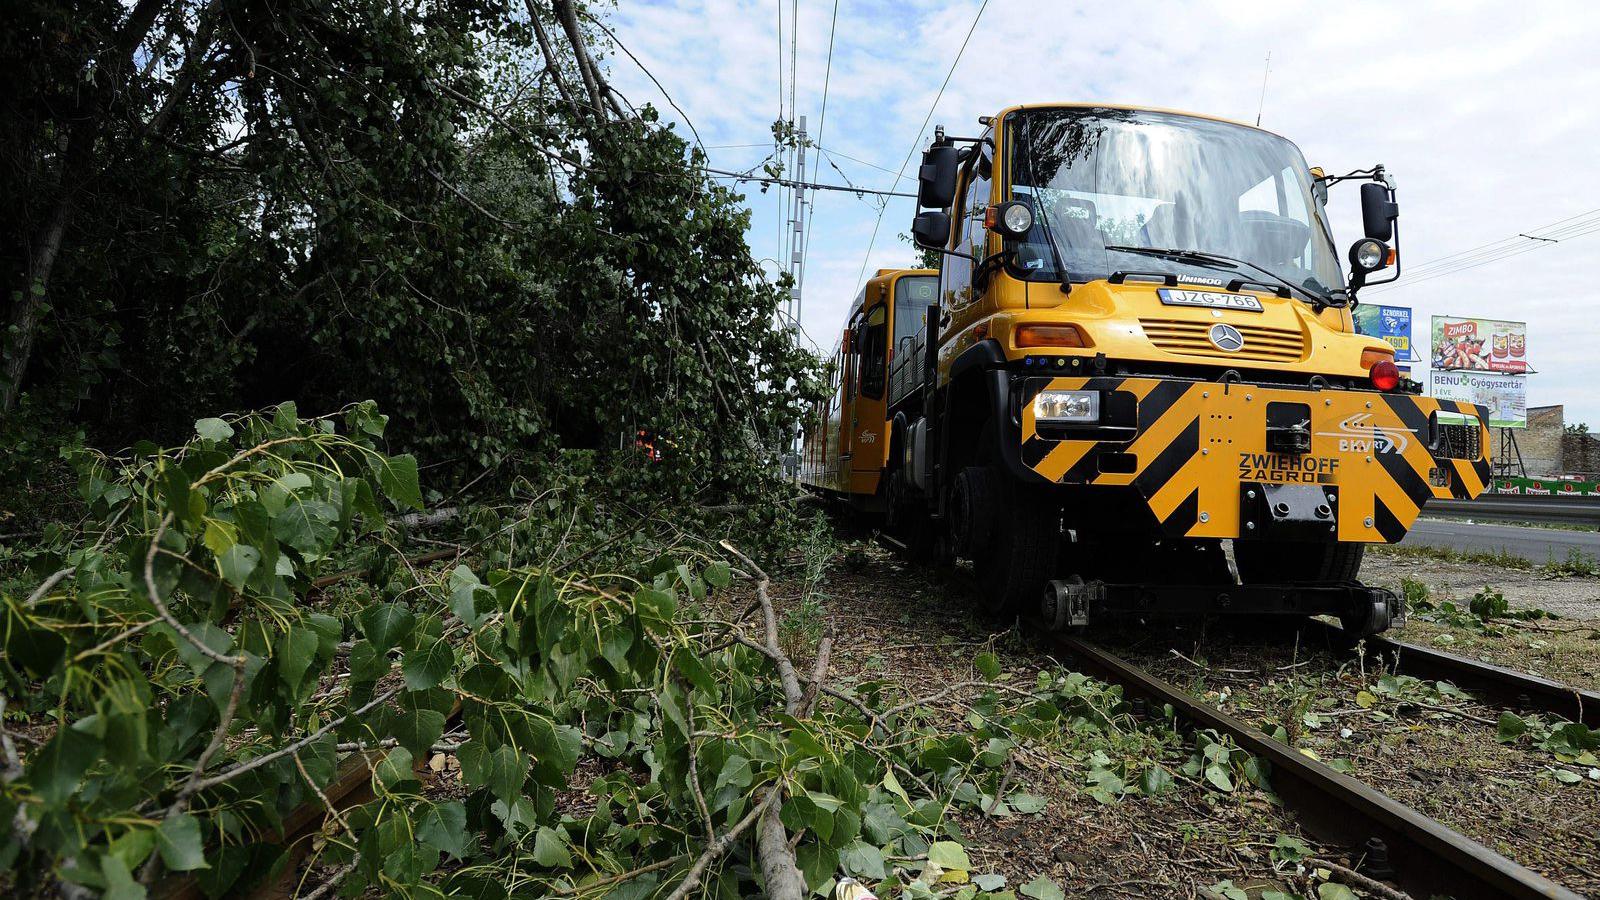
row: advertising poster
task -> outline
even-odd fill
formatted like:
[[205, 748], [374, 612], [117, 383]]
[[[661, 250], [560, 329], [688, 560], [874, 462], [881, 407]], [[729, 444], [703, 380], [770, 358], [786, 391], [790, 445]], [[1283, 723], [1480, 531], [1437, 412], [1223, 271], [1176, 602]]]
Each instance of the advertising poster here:
[[1411, 335], [1412, 313], [1411, 308], [1362, 303], [1353, 313], [1357, 333], [1380, 338], [1395, 348], [1397, 363], [1417, 361], [1413, 352]]
[[1502, 375], [1484, 372], [1460, 371], [1440, 371], [1436, 369], [1430, 373], [1430, 395], [1439, 399], [1478, 404], [1488, 408], [1490, 428], [1525, 428], [1527, 424], [1526, 391], [1526, 377], [1519, 375]]
[[1431, 348], [1432, 367], [1436, 370], [1462, 370], [1522, 374], [1529, 371], [1526, 342], [1526, 324], [1522, 322], [1451, 316], [1433, 316], [1432, 321]]

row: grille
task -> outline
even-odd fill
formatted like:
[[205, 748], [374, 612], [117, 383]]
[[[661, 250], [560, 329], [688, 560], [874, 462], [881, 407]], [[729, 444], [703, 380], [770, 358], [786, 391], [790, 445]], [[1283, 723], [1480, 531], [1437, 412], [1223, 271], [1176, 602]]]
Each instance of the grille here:
[[1477, 460], [1481, 454], [1480, 431], [1477, 424], [1457, 424], [1435, 423], [1435, 455], [1445, 458]]
[[1170, 353], [1213, 358], [1246, 359], [1285, 362], [1303, 359], [1305, 351], [1305, 338], [1300, 330], [1230, 322], [1244, 337], [1243, 347], [1234, 353], [1225, 352], [1212, 345], [1208, 337], [1212, 322], [1165, 319], [1140, 319], [1144, 332], [1155, 346]]

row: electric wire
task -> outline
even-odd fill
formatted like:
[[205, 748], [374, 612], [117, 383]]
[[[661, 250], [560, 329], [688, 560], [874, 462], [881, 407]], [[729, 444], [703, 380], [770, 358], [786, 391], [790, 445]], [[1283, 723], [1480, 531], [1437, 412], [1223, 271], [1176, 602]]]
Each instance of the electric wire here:
[[[831, 82], [831, 66], [836, 32], [838, 9], [839, 5], [838, 0], [834, 0], [830, 26], [827, 55], [819, 121], [814, 143], [821, 158], [823, 152], [821, 143], [825, 127], [829, 93]], [[807, 217], [802, 242], [802, 254], [799, 279], [796, 288], [803, 303], [804, 278], [806, 265], [809, 255], [811, 230], [814, 223], [814, 211], [815, 205], [813, 201], [811, 212]], [[829, 163], [849, 185], [849, 180], [841, 170], [829, 160]]]
[[1600, 231], [1600, 208], [1560, 219], [1553, 223], [1473, 248], [1433, 259], [1410, 269], [1404, 282], [1393, 285], [1375, 286], [1371, 292], [1375, 294], [1411, 286], [1473, 269], [1595, 233]]
[[[891, 191], [897, 186], [910, 162], [943, 95], [986, 9], [989, 0], [983, 0], [963, 41], [931, 105], [891, 186]], [[875, 222], [871, 237], [858, 274], [858, 284], [862, 281], [887, 205], [887, 201], [880, 210]]]

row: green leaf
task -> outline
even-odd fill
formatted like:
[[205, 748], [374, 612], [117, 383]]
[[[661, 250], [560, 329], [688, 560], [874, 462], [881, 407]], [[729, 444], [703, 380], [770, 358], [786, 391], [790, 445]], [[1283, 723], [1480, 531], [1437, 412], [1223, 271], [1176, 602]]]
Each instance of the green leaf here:
[[281, 513], [272, 519], [272, 532], [278, 540], [304, 553], [320, 555], [331, 549], [337, 538], [337, 531], [333, 524], [339, 517], [338, 509], [326, 501], [318, 499], [304, 499], [297, 495], [290, 498]]
[[1060, 887], [1051, 879], [1042, 875], [1022, 887], [1020, 891], [1022, 895], [1037, 900], [1065, 900], [1065, 896]]
[[169, 870], [182, 872], [210, 868], [205, 859], [199, 819], [190, 814], [184, 813], [163, 820], [156, 831], [157, 845], [163, 862]]
[[392, 788], [398, 784], [415, 779], [415, 759], [410, 751], [404, 747], [393, 747], [374, 765], [373, 774], [378, 783], [386, 788]]
[[27, 773], [35, 794], [49, 806], [59, 806], [71, 796], [89, 767], [102, 756], [102, 744], [98, 738], [71, 727], [61, 727], [31, 760]]
[[423, 504], [419, 483], [418, 466], [415, 458], [409, 454], [381, 458], [377, 468], [378, 481], [386, 496], [398, 506], [422, 510]]
[[1318, 900], [1357, 900], [1357, 895], [1349, 888], [1344, 885], [1332, 882], [1327, 882], [1318, 886], [1317, 891]]
[[401, 669], [408, 689], [415, 691], [426, 690], [440, 684], [449, 674], [455, 663], [454, 649], [443, 639], [434, 641], [422, 648], [403, 654]]
[[1001, 668], [998, 658], [993, 652], [984, 652], [977, 655], [973, 662], [975, 667], [987, 680], [994, 680], [1001, 674]]
[[946, 871], [968, 871], [972, 868], [970, 860], [965, 849], [960, 843], [953, 841], [938, 841], [930, 845], [927, 854], [928, 860]]
[[101, 872], [106, 882], [106, 890], [101, 896], [101, 900], [144, 900], [147, 896], [147, 889], [135, 880], [128, 863], [114, 855], [109, 854], [101, 858], [100, 863]]
[[972, 883], [982, 891], [991, 892], [997, 891], [1005, 886], [1007, 880], [1003, 874], [995, 873], [984, 873], [972, 876]]
[[509, 804], [517, 800], [528, 774], [526, 762], [522, 754], [509, 745], [502, 745], [489, 754], [487, 760], [486, 783], [491, 792], [500, 799]]
[[445, 714], [434, 709], [403, 710], [393, 718], [393, 734], [402, 746], [410, 750], [414, 757], [422, 757], [442, 734], [445, 726]]
[[1220, 790], [1227, 792], [1233, 791], [1235, 787], [1232, 777], [1224, 767], [1219, 765], [1211, 765], [1206, 767], [1204, 773], [1207, 781]]
[[1574, 784], [1579, 783], [1583, 780], [1581, 775], [1566, 769], [1552, 768], [1553, 776], [1559, 781], [1565, 784]]
[[369, 607], [360, 614], [359, 620], [363, 632], [376, 649], [384, 651], [396, 646], [411, 633], [415, 623], [415, 618], [409, 610], [395, 603], [385, 603]]
[[250, 576], [261, 562], [261, 552], [256, 548], [247, 544], [235, 543], [216, 557], [221, 576], [236, 589], [242, 589]]
[[885, 878], [887, 874], [882, 851], [877, 847], [860, 840], [856, 840], [843, 848], [840, 860], [847, 874], [876, 881]]
[[457, 859], [464, 859], [468, 856], [472, 842], [471, 834], [468, 830], [464, 805], [459, 801], [450, 801], [432, 805], [418, 822], [416, 834], [419, 841]]
[[1171, 775], [1165, 768], [1158, 764], [1154, 764], [1142, 774], [1140, 785], [1141, 790], [1145, 795], [1153, 797], [1162, 795], [1173, 786], [1173, 779]]
[[1032, 793], [1020, 792], [1011, 794], [1004, 800], [1014, 812], [1021, 814], [1033, 814], [1043, 811], [1047, 805], [1046, 799]]
[[1297, 838], [1289, 835], [1279, 835], [1276, 839], [1272, 853], [1273, 858], [1278, 861], [1295, 862], [1311, 857], [1312, 852], [1309, 846]]
[[200, 438], [215, 442], [223, 442], [233, 437], [235, 433], [234, 428], [221, 418], [210, 417], [197, 420], [194, 424], [196, 432]]
[[1497, 737], [1500, 742], [1511, 743], [1527, 732], [1528, 728], [1526, 721], [1516, 714], [1509, 711], [1503, 711], [1499, 718], [1497, 728]]
[[390, 671], [391, 663], [386, 654], [372, 645], [368, 640], [356, 641], [350, 650], [349, 665], [351, 677], [355, 682], [368, 682], [377, 680]]
[[280, 640], [277, 649], [280, 674], [285, 684], [292, 688], [299, 687], [307, 671], [313, 662], [320, 644], [317, 634], [308, 627], [296, 624], [289, 627]]
[[32, 627], [22, 615], [11, 615], [6, 625], [4, 643], [5, 657], [20, 664], [31, 674], [42, 679], [52, 673], [58, 663], [65, 654], [67, 647], [65, 639], [48, 628]]
[[562, 836], [555, 830], [549, 827], [540, 827], [536, 833], [533, 854], [534, 860], [537, 864], [550, 868], [570, 868], [572, 864], [570, 853]]
[[709, 564], [703, 574], [704, 581], [712, 587], [719, 589], [727, 587], [731, 582], [731, 571], [729, 566], [725, 561], [717, 560]]

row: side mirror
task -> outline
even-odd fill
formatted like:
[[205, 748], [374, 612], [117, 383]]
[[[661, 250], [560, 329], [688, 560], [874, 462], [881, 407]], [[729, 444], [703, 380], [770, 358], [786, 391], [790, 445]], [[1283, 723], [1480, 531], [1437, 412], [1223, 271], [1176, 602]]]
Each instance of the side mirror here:
[[952, 145], [944, 144], [930, 147], [923, 155], [919, 174], [918, 203], [920, 208], [948, 209], [955, 199], [957, 172], [959, 163], [958, 150]]
[[1392, 198], [1392, 191], [1383, 184], [1374, 182], [1361, 185], [1361, 202], [1365, 236], [1376, 241], [1387, 242], [1393, 240], [1394, 222], [1398, 215], [1398, 205]]
[[911, 231], [915, 243], [920, 247], [938, 250], [943, 250], [949, 240], [951, 229], [951, 219], [949, 214], [941, 210], [930, 210], [919, 213], [913, 220]]

